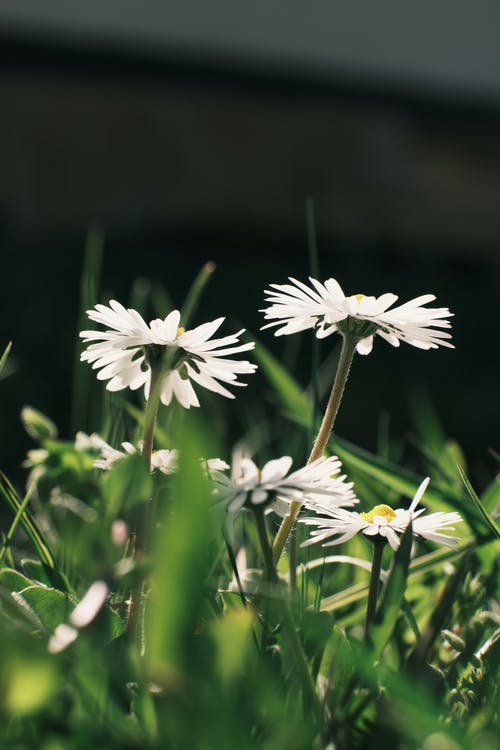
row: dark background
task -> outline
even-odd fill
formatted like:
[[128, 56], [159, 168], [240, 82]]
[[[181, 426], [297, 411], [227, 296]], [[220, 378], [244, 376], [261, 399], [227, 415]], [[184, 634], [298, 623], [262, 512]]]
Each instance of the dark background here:
[[[105, 237], [102, 289], [126, 303], [137, 276], [163, 282], [177, 306], [203, 262], [213, 260], [218, 266], [195, 323], [223, 314], [241, 323], [281, 356], [283, 341], [259, 330], [264, 287], [292, 275], [304, 279], [308, 273], [305, 198], [314, 198], [320, 257], [320, 278], [337, 277], [347, 293], [395, 291], [402, 301], [432, 291], [439, 305], [452, 308], [456, 350], [421, 351], [404, 345], [397, 352], [380, 339], [369, 358], [358, 357], [338, 428], [344, 436], [373, 450], [380, 410], [390, 411], [392, 430], [403, 435], [413, 431], [409, 405], [414, 386], [428, 390], [446, 429], [462, 445], [480, 484], [495, 465], [487, 450], [498, 446], [498, 327], [500, 210], [500, 62], [494, 33], [497, 10], [491, 3], [455, 4], [462, 17], [447, 17], [444, 2], [429, 16], [423, 3], [421, 28], [396, 13], [392, 3], [382, 3], [376, 25], [337, 16], [330, 35], [321, 23], [327, 5], [313, 2], [307, 24], [301, 27], [297, 3], [290, 18], [271, 17], [235, 27], [193, 14], [191, 25], [161, 15], [161, 4], [149, 2], [142, 5], [141, 22], [134, 26], [130, 2], [104, 19], [90, 2], [87, 19], [64, 17], [58, 3], [45, 3], [50, 14], [20, 17], [8, 2], [0, 15], [0, 251], [1, 255], [0, 348], [13, 339], [12, 374], [1, 382], [1, 466], [16, 475], [29, 442], [20, 425], [19, 411], [27, 403], [51, 415], [67, 437], [83, 250], [89, 226], [101, 226]], [[256, 376], [240, 398], [259, 399], [267, 386]], [[307, 383], [309, 341], [304, 339], [297, 372]], [[325, 355], [334, 338], [322, 345]]]

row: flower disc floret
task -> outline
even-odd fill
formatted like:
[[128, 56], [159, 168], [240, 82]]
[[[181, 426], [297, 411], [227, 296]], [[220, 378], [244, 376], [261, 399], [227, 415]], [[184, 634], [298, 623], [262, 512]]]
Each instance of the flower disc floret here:
[[229, 398], [235, 398], [225, 385], [244, 386], [237, 378], [239, 374], [250, 374], [256, 370], [256, 365], [244, 360], [228, 359], [230, 355], [254, 349], [254, 342], [241, 344], [238, 339], [245, 330], [220, 338], [211, 338], [226, 319], [222, 317], [187, 331], [180, 324], [180, 313], [177, 309], [171, 312], [163, 319], [154, 319], [148, 325], [137, 311], [125, 308], [115, 300], [111, 300], [108, 306], [99, 304], [87, 312], [90, 319], [106, 327], [104, 331], [95, 330], [81, 331], [80, 336], [88, 345], [80, 360], [89, 362], [98, 372], [98, 379], [107, 381], [106, 388], [112, 392], [128, 388], [135, 390], [143, 387], [147, 399], [150, 390], [152, 367], [162, 368], [163, 378], [160, 399], [167, 406], [174, 398], [185, 408], [200, 405], [192, 383]]
[[337, 545], [348, 541], [360, 532], [369, 537], [379, 536], [387, 540], [395, 551], [399, 546], [400, 538], [411, 521], [413, 534], [418, 537], [451, 547], [458, 542], [458, 538], [441, 532], [455, 530], [452, 525], [462, 520], [459, 514], [455, 512], [448, 513], [440, 512], [432, 513], [424, 516], [425, 508], [416, 509], [429, 483], [429, 478], [426, 478], [419, 487], [408, 509], [393, 509], [385, 504], [375, 506], [372, 510], [366, 513], [346, 510], [341, 508], [334, 508], [330, 510], [317, 506], [315, 510], [323, 515], [298, 519], [303, 523], [317, 528], [310, 532], [310, 538], [301, 545], [306, 546], [319, 542], [325, 547]]
[[442, 346], [454, 348], [450, 342], [451, 334], [444, 330], [452, 327], [447, 319], [453, 315], [448, 308], [430, 308], [424, 306], [436, 299], [433, 294], [423, 295], [396, 307], [391, 307], [398, 299], [397, 295], [389, 292], [376, 297], [358, 293], [350, 296], [345, 295], [339, 283], [331, 277], [322, 283], [310, 276], [311, 287], [292, 277], [288, 280], [292, 283], [283, 285], [271, 284], [266, 293], [266, 301], [271, 305], [261, 311], [269, 322], [263, 328], [276, 327], [275, 335], [280, 336], [308, 329], [314, 329], [318, 338], [324, 338], [336, 332], [357, 338], [357, 353], [366, 354], [372, 351], [374, 335], [378, 335], [397, 348], [402, 340], [423, 350]]

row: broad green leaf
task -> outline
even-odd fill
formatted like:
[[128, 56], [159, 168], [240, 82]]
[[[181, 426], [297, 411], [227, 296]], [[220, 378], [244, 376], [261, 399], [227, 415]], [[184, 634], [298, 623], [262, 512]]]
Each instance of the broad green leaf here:
[[214, 620], [212, 625], [211, 633], [216, 645], [216, 670], [223, 683], [227, 683], [238, 677], [243, 672], [249, 648], [253, 645], [251, 634], [252, 628], [256, 618], [255, 612], [249, 607], [238, 607], [230, 609], [224, 618]]
[[30, 610], [35, 613], [40, 622], [45, 629], [50, 632], [66, 620], [72, 607], [72, 604], [67, 595], [56, 589], [33, 584], [29, 587], [24, 589], [17, 593], [17, 596], [24, 601]]
[[201, 442], [204, 427], [193, 419], [191, 429], [184, 428], [178, 439], [180, 455], [179, 471], [172, 476], [172, 493], [173, 501], [160, 518], [155, 543], [156, 552], [152, 577], [151, 596], [146, 612], [146, 631], [148, 646], [146, 656], [155, 674], [167, 664], [176, 669], [183, 668], [199, 669], [192, 650], [189, 634], [193, 632], [202, 609], [204, 585], [209, 570], [208, 559], [209, 551], [213, 538], [215, 520], [210, 501], [210, 486], [200, 467], [199, 456], [207, 454], [206, 447], [210, 441]]
[[52, 582], [49, 577], [45, 568], [41, 562], [36, 560], [26, 559], [21, 560], [21, 566], [26, 576], [33, 580], [48, 586], [53, 586]]
[[0, 570], [0, 584], [11, 592], [16, 592], [33, 585], [33, 581], [29, 578], [12, 568], [5, 568]]

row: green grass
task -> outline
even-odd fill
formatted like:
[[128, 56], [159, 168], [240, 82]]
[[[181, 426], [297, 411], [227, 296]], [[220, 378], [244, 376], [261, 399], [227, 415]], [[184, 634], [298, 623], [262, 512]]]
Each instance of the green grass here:
[[[430, 409], [418, 408], [417, 430], [422, 451], [418, 468], [401, 466], [393, 459], [386, 433], [378, 456], [336, 434], [328, 447], [341, 458], [366, 510], [376, 502], [407, 506], [424, 475], [432, 476], [424, 504], [431, 511], [460, 512], [460, 544], [451, 550], [405, 537], [397, 553], [385, 548], [382, 563], [384, 583], [368, 639], [363, 638], [372, 546], [364, 536], [324, 552], [318, 545], [299, 550], [297, 591], [287, 591], [288, 557], [279, 562], [283, 586], [263, 576], [264, 565], [252, 514], [242, 510], [229, 540], [225, 537], [224, 513], [214, 507], [211, 485], [199, 465], [199, 456], [230, 458], [232, 447], [224, 416], [240, 404], [204, 397], [201, 410], [162, 409], [156, 432], [157, 446], [181, 449], [179, 470], [173, 475], [149, 474], [139, 454], [119, 461], [107, 472], [94, 469], [95, 452], [56, 437], [55, 427], [34, 411], [24, 413], [25, 425], [39, 452], [29, 456], [28, 492], [1, 474], [0, 497], [12, 515], [0, 545], [0, 747], [54, 750], [141, 748], [183, 750], [326, 748], [493, 748], [498, 734], [498, 670], [500, 659], [498, 588], [498, 478], [478, 493], [467, 479], [457, 444], [448, 440]], [[298, 467], [318, 423], [318, 351], [313, 354], [312, 398], [283, 364], [260, 342], [254, 353], [279, 408], [280, 418], [266, 419], [272, 405], [242, 400], [241, 420], [247, 434], [240, 434], [265, 460], [292, 453]], [[72, 413], [73, 429], [97, 429], [115, 445], [141, 434], [144, 410], [143, 397], [124, 391], [110, 399], [102, 390], [87, 365], [76, 358]], [[88, 327], [82, 312], [98, 300], [102, 237], [94, 233], [89, 240], [82, 286], [81, 328]], [[120, 541], [117, 532], [135, 529], [152, 497], [156, 508], [153, 541], [143, 557], [132, 556], [133, 537]], [[88, 624], [74, 628], [71, 613], [95, 581], [105, 581], [110, 595]], [[145, 594], [140, 628], [132, 637], [126, 629], [129, 594], [142, 580]], [[169, 303], [165, 289], [142, 282], [134, 291], [137, 304], [155, 309]], [[193, 285], [183, 310], [194, 316], [213, 268], [205, 266]], [[316, 691], [319, 711], [314, 709], [297, 647]], [[64, 648], [54, 648], [54, 634], [65, 634], [72, 627], [74, 639]], [[277, 532], [277, 517], [267, 516], [268, 534]], [[310, 243], [314, 245], [314, 225], [309, 206]], [[9, 346], [0, 359], [0, 371], [8, 358]], [[307, 531], [299, 526], [299, 542]]]

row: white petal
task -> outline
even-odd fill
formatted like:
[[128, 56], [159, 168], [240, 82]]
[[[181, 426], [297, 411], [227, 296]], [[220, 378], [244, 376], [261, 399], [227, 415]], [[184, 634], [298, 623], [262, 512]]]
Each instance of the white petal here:
[[373, 345], [373, 335], [365, 338], [358, 342], [356, 349], [359, 354], [364, 355], [368, 355], [372, 351]]

